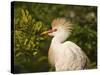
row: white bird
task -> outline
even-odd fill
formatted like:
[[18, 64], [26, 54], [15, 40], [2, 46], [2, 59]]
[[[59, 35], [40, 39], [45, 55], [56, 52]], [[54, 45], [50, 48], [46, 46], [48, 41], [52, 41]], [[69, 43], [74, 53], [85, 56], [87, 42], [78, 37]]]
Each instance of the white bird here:
[[71, 34], [72, 26], [71, 22], [68, 21], [64, 18], [56, 18], [58, 19], [54, 19], [52, 23], [52, 29], [44, 32], [43, 31], [42, 35], [44, 34], [48, 34], [49, 36], [53, 36], [53, 38], [49, 49], [48, 56], [50, 64], [54, 67], [55, 67], [56, 72], [57, 71], [61, 71], [74, 70], [80, 70], [85, 69], [89, 62], [89, 60], [87, 56], [86, 55], [79, 46], [74, 43], [70, 41], [65, 41], [69, 36]]

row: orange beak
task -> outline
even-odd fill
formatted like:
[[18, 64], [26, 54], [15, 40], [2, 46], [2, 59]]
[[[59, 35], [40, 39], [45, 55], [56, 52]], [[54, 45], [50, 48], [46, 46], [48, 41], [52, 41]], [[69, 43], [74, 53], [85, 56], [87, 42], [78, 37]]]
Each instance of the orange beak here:
[[54, 30], [50, 29], [50, 30], [42, 32], [41, 35], [43, 35], [54, 32], [57, 30], [55, 28]]

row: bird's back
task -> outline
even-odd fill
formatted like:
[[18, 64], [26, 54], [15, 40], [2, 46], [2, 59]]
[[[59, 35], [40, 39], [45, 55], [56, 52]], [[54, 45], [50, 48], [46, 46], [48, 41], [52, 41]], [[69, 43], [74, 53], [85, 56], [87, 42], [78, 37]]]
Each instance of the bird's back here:
[[69, 55], [68, 58], [67, 62], [68, 60], [69, 62], [68, 61], [69, 66], [68, 64], [69, 67], [69, 70], [79, 70], [77, 69], [81, 70], [79, 69], [85, 69], [87, 66], [89, 62], [89, 60], [87, 56], [86, 55], [79, 46], [74, 43], [70, 41], [66, 41], [68, 42], [63, 43], [63, 45], [65, 49], [64, 48], [65, 52], [64, 53], [66, 58], [68, 54]]

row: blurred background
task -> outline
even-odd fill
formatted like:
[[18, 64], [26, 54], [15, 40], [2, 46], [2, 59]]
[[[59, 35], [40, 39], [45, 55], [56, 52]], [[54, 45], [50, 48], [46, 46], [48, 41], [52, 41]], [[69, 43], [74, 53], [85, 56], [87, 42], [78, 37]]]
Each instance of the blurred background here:
[[12, 33], [14, 32], [14, 73], [20, 73], [39, 72], [48, 72], [53, 71], [55, 70], [51, 68], [48, 62], [48, 51], [51, 41], [52, 37], [44, 36], [39, 35], [44, 31], [45, 31], [51, 28], [51, 23], [53, 19], [61, 17], [64, 17], [69, 20], [72, 21], [74, 28], [71, 35], [67, 40], [71, 41], [79, 45], [89, 58], [91, 62], [90, 67], [88, 68], [93, 69], [97, 68], [97, 7], [95, 6], [87, 6], [71, 5], [53, 4], [38, 3], [24, 2], [13, 2], [14, 6], [11, 6], [15, 8], [13, 9], [14, 13], [14, 18], [11, 20], [14, 21], [14, 31], [12, 31]]

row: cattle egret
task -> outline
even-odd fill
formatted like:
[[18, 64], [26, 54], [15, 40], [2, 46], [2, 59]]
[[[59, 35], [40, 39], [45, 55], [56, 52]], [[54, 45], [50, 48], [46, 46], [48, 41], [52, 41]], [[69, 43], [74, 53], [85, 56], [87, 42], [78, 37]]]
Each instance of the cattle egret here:
[[65, 41], [69, 36], [71, 34], [72, 26], [71, 22], [68, 21], [64, 18], [56, 18], [58, 19], [54, 19], [52, 23], [52, 29], [44, 32], [40, 34], [44, 35], [42, 34], [48, 34], [49, 36], [53, 36], [53, 37], [48, 53], [48, 58], [50, 63], [54, 68], [55, 66], [55, 70], [57, 71], [61, 71], [74, 70], [79, 70], [86, 69], [87, 64], [88, 66], [89, 61], [88, 57], [86, 55], [81, 49], [79, 46], [74, 43], [70, 41]]

